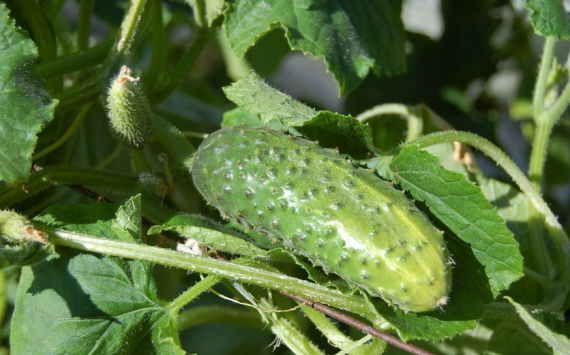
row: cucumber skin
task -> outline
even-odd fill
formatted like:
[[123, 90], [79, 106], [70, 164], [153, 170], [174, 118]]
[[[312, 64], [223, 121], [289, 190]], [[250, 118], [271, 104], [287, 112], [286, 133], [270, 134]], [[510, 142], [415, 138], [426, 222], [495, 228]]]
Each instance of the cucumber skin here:
[[421, 211], [399, 191], [370, 171], [357, 167], [333, 150], [323, 148], [312, 142], [263, 127], [236, 126], [222, 129], [210, 135], [200, 146], [196, 154], [192, 170], [193, 179], [198, 190], [210, 204], [216, 207], [224, 218], [234, 218], [246, 226], [260, 230], [272, 238], [281, 240], [286, 247], [307, 258], [327, 271], [337, 274], [347, 281], [364, 289], [373, 296], [378, 296], [406, 311], [423, 312], [440, 308], [446, 304], [451, 287], [451, 273], [448, 250], [441, 234]]

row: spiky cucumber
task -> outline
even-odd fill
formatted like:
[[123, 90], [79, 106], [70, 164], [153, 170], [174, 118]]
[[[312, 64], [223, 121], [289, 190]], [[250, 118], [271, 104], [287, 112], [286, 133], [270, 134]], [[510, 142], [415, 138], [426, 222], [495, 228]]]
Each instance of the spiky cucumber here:
[[192, 170], [193, 179], [197, 188], [207, 201], [218, 209], [224, 217], [230, 217], [282, 241], [285, 246], [331, 272], [404, 310], [418, 312], [429, 311], [446, 304], [451, 285], [451, 271], [448, 263], [449, 253], [441, 234], [421, 211], [399, 191], [370, 171], [356, 166], [333, 150], [322, 148], [318, 144], [277, 131], [256, 127], [241, 126], [222, 129], [210, 135], [200, 146], [196, 154]]

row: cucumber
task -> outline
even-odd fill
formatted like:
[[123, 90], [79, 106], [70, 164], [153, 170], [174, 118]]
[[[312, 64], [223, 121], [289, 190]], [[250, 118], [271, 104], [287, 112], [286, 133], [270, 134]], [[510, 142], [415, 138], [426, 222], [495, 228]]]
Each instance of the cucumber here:
[[192, 168], [192, 174], [196, 187], [208, 203], [216, 207], [224, 218], [232, 218], [247, 226], [261, 231], [274, 240], [281, 240], [285, 247], [308, 259], [328, 272], [335, 273], [350, 283], [406, 311], [423, 312], [443, 307], [447, 303], [451, 285], [451, 274], [448, 250], [441, 233], [429, 220], [404, 194], [366, 169], [359, 168], [334, 150], [322, 148], [316, 143], [262, 127], [237, 126], [222, 129], [210, 135], [198, 148]]

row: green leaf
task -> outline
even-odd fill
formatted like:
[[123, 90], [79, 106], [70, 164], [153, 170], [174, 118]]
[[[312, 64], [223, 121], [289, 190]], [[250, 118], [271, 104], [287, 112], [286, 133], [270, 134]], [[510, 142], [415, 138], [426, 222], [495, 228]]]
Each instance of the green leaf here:
[[211, 248], [230, 253], [257, 258], [268, 258], [268, 254], [265, 250], [261, 249], [237, 236], [235, 232], [203, 217], [184, 214], [175, 216], [160, 226], [154, 226], [149, 230], [149, 234], [157, 234], [164, 230], [176, 232], [185, 237], [196, 240], [206, 245]]
[[272, 88], [252, 71], [247, 76], [224, 88], [225, 95], [241, 108], [246, 110], [250, 114], [235, 110], [223, 118], [226, 125], [242, 121], [247, 124], [258, 125], [255, 115], [259, 117], [262, 123], [274, 129], [283, 129], [289, 127], [290, 132], [296, 135], [301, 134], [312, 140], [318, 140], [322, 146], [334, 148], [341, 147], [343, 153], [360, 158], [364, 157], [373, 150], [373, 145], [370, 127], [361, 123], [353, 117], [325, 111], [319, 112]]
[[0, 180], [10, 181], [26, 181], [30, 173], [33, 153], [37, 140], [37, 134], [52, 120], [54, 111], [57, 101], [51, 99], [45, 83], [35, 72], [34, 62], [38, 54], [37, 47], [24, 31], [15, 27], [14, 21], [9, 18], [9, 12], [5, 4], [0, 4], [0, 75], [0, 154], [2, 158], [0, 165]]
[[365, 78], [371, 69], [378, 75], [392, 76], [401, 73], [405, 70], [404, 35], [403, 25], [400, 17], [401, 1], [397, 0], [371, 2], [364, 0], [343, 1], [333, 0], [324, 1], [274, 0], [269, 1], [255, 0], [239, 0], [232, 2], [225, 14], [226, 34], [234, 51], [241, 57], [263, 34], [281, 26], [285, 31], [285, 35], [291, 48], [311, 54], [316, 57], [323, 57], [328, 64], [328, 68], [339, 85], [341, 95], [351, 91]]
[[512, 320], [501, 322], [495, 326], [491, 337], [488, 341], [485, 354], [494, 355], [519, 355], [523, 354], [534, 355], [553, 355], [552, 350], [534, 334], [528, 328], [522, 321]]
[[253, 114], [258, 115], [261, 119], [263, 124], [267, 124], [274, 120], [278, 120], [287, 126], [298, 126], [311, 119], [317, 115], [317, 111], [297, 101], [289, 96], [274, 89], [259, 77], [255, 72], [251, 71], [248, 75], [229, 86], [223, 88], [224, 92], [229, 99], [240, 107]]
[[570, 355], [570, 339], [564, 335], [553, 332], [542, 323], [530, 314], [526, 309], [509, 297], [505, 297], [509, 302], [515, 306], [517, 312], [528, 326], [532, 332], [539, 336], [546, 343], [561, 354]]
[[116, 235], [119, 236], [121, 241], [136, 241], [141, 242], [141, 222], [142, 218], [141, 201], [141, 196], [139, 195], [133, 197], [120, 206], [116, 214], [116, 219], [113, 221], [112, 228]]
[[321, 111], [318, 115], [311, 120], [306, 122], [300, 127], [296, 129], [310, 139], [318, 140], [321, 146], [333, 148], [338, 147], [342, 153], [348, 154], [355, 158], [364, 157], [374, 150], [370, 127], [361, 123], [351, 116], [346, 116], [327, 111]]
[[391, 324], [397, 330], [399, 335], [403, 340], [420, 339], [435, 341], [454, 336], [474, 327], [483, 315], [486, 305], [492, 301], [493, 297], [488, 280], [484, 272], [484, 268], [475, 256], [473, 251], [467, 244], [448, 236], [447, 243], [449, 251], [453, 255], [456, 263], [453, 268], [452, 290], [449, 296], [449, 302], [443, 309], [425, 313], [416, 313], [406, 312], [391, 307], [381, 300], [377, 299], [367, 298], [372, 309], [378, 312], [380, 316]]
[[532, 12], [530, 17], [535, 33], [544, 36], [555, 36], [561, 39], [566, 39], [570, 38], [570, 17], [564, 8], [562, 0], [525, 0], [525, 7]]
[[519, 279], [522, 275], [522, 257], [519, 251], [518, 244], [506, 226], [504, 220], [498, 215], [496, 210], [484, 196], [479, 187], [468, 181], [463, 174], [447, 170], [440, 166], [438, 159], [429, 153], [412, 145], [404, 148], [394, 159], [391, 164], [391, 169], [396, 181], [415, 198], [426, 203], [431, 212], [443, 223], [460, 239], [471, 246], [476, 257], [485, 268], [494, 297], [500, 292], [507, 289], [511, 283]]
[[[11, 343], [13, 353], [30, 354], [36, 353], [49, 354], [87, 354], [91, 353], [112, 354], [183, 354], [178, 345], [177, 332], [171, 321], [173, 316], [168, 310], [162, 307], [158, 299], [149, 263], [80, 252], [66, 247], [56, 247], [60, 257], [23, 270], [16, 299], [16, 306], [12, 322]], [[91, 206], [71, 205], [50, 208], [36, 218], [36, 222], [71, 231], [105, 238], [122, 240], [123, 236], [118, 236], [114, 231], [113, 224], [125, 222], [125, 211], [132, 211], [131, 216], [137, 214], [136, 197], [118, 212], [117, 206], [106, 204], [95, 204]]]
[[[531, 245], [529, 227], [532, 205], [526, 196], [510, 185], [495, 180], [478, 177], [477, 181], [482, 191], [491, 204], [495, 206], [500, 217], [504, 219], [508, 228], [513, 234], [519, 244], [519, 249], [525, 260], [525, 266], [535, 270], [540, 270], [536, 262], [536, 251]], [[537, 287], [533, 280], [525, 277], [512, 284], [509, 290], [509, 295], [514, 296], [521, 302], [532, 304], [538, 301]], [[544, 236], [547, 236], [547, 230], [543, 227]]]

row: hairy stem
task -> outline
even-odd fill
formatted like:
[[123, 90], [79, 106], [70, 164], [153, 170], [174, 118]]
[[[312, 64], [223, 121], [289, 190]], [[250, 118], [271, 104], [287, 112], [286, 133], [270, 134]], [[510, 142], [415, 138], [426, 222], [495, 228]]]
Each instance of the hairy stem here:
[[219, 282], [221, 280], [217, 277], [213, 276], [208, 276], [203, 279], [187, 290], [167, 305], [164, 307], [173, 313], [176, 314], [186, 305]]
[[36, 66], [36, 73], [45, 78], [62, 75], [66, 73], [70, 73], [76, 71], [100, 64], [104, 61], [113, 45], [113, 41], [108, 41], [90, 48], [86, 50], [73, 53], [63, 56], [49, 62], [41, 63]]
[[548, 74], [550, 70], [556, 39], [555, 37], [546, 37], [543, 49], [542, 59], [540, 65], [538, 75], [536, 82], [535, 89], [533, 97], [533, 116], [536, 121], [542, 113], [543, 109], [544, 100], [546, 93]]
[[547, 153], [549, 138], [551, 134], [554, 121], [539, 120], [537, 124], [533, 142], [529, 168], [529, 178], [532, 183], [534, 189], [540, 193], [543, 173]]
[[356, 118], [359, 122], [364, 122], [381, 115], [399, 115], [407, 120], [408, 127], [406, 141], [409, 141], [422, 135], [423, 129], [423, 123], [420, 110], [421, 110], [421, 106], [413, 107], [395, 103], [389, 103], [376, 106], [359, 114]]
[[84, 106], [74, 121], [65, 133], [55, 142], [41, 151], [33, 155], [32, 160], [36, 160], [48, 154], [62, 145], [68, 139], [83, 120], [92, 106], [93, 102], [91, 102], [84, 105]]
[[162, 265], [180, 268], [194, 272], [198, 272], [278, 290], [308, 298], [359, 314], [369, 314], [368, 305], [363, 298], [354, 296], [344, 295], [337, 291], [327, 289], [318, 285], [281, 274], [257, 268], [225, 261], [202, 257], [165, 249], [143, 245], [112, 240], [58, 230], [49, 227], [38, 225], [37, 228], [48, 233], [50, 242], [55, 244], [62, 245], [86, 251], [99, 253], [131, 259], [146, 261]]

